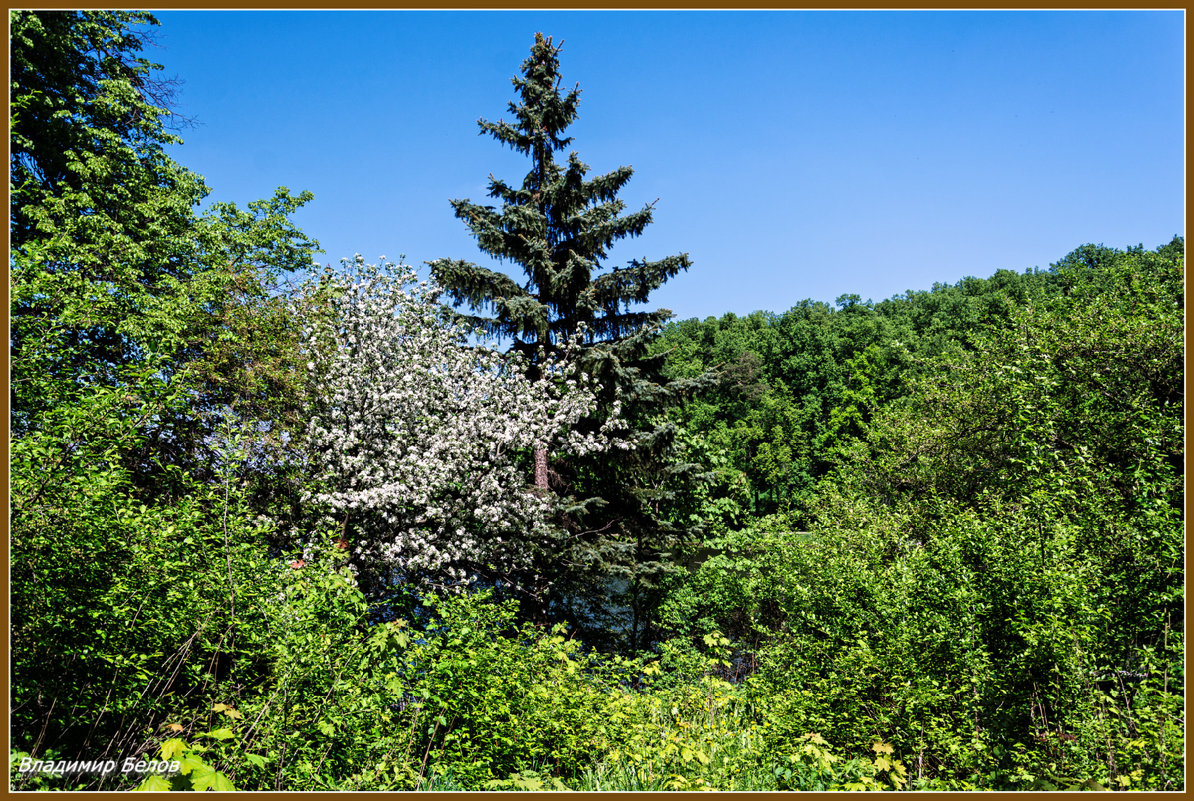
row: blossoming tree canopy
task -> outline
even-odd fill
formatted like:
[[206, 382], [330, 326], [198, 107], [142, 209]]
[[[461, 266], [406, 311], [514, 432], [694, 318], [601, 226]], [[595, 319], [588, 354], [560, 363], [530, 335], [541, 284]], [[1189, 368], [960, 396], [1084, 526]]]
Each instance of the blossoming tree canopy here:
[[308, 368], [314, 397], [308, 429], [310, 453], [321, 484], [307, 499], [326, 506], [360, 562], [439, 584], [461, 584], [479, 575], [506, 577], [528, 553], [546, 544], [551, 536], [549, 497], [529, 486], [529, 450], [546, 447], [581, 454], [603, 449], [608, 429], [584, 436], [574, 430], [575, 423], [595, 408], [597, 385], [558, 358], [542, 363], [549, 380], [529, 381], [522, 356], [469, 345], [468, 335], [481, 336], [454, 323], [438, 301], [439, 287], [419, 281], [411, 268], [401, 264], [366, 265], [360, 255], [324, 286], [328, 299], [323, 316], [310, 319], [304, 333], [311, 359]]

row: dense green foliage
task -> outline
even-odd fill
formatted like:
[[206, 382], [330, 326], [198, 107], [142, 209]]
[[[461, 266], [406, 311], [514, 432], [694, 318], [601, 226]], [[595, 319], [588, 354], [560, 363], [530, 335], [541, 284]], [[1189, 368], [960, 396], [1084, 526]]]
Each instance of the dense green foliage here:
[[[734, 634], [756, 672], [751, 678], [767, 713], [795, 721], [786, 738], [815, 728], [860, 751], [879, 733], [901, 753], [916, 777], [1000, 787], [1067, 786], [1087, 780], [1120, 786], [1170, 786], [1181, 758], [1183, 601], [1182, 241], [1177, 240], [1155, 252], [1084, 247], [1035, 279], [1044, 287], [1015, 298], [957, 348], [904, 373], [906, 388], [870, 405], [857, 438], [837, 432], [835, 446], [822, 451], [827, 467], [806, 504], [783, 519], [801, 521], [808, 534], [758, 528], [728, 533], [673, 600], [666, 617], [677, 632], [691, 637], [714, 625]], [[840, 404], [816, 422], [832, 431]]]
[[[137, 55], [145, 39], [132, 28], [150, 18], [126, 12], [14, 12], [11, 18], [14, 71], [11, 180], [11, 612], [13, 737], [27, 748], [105, 754], [133, 748], [171, 699], [204, 695], [256, 636], [253, 616], [268, 588], [263, 525], [250, 513], [243, 481], [264, 497], [273, 492], [264, 457], [292, 423], [301, 381], [295, 365], [297, 335], [272, 287], [283, 270], [309, 266], [314, 246], [287, 218], [308, 196], [291, 197], [285, 190], [245, 211], [224, 203], [201, 215], [194, 208], [206, 193], [201, 179], [163, 155], [170, 141], [151, 83], [152, 66]], [[234, 475], [227, 430], [253, 430], [257, 469]]]
[[[166, 89], [139, 55], [151, 17], [133, 12], [14, 12], [11, 183], [11, 788], [25, 789], [475, 790], [1184, 789], [1184, 240], [1149, 250], [1084, 245], [1048, 269], [967, 279], [875, 303], [844, 295], [835, 306], [805, 300], [784, 313], [673, 322], [651, 337], [595, 336], [589, 344], [636, 374], [662, 401], [634, 408], [634, 386], [621, 388], [629, 422], [669, 445], [551, 460], [566, 489], [559, 514], [580, 519], [575, 498], [596, 497], [589, 526], [638, 497], [651, 506], [632, 526], [585, 542], [592, 581], [566, 580], [580, 551], [538, 557], [571, 593], [546, 606], [508, 597], [498, 587], [446, 594], [398, 581], [367, 581], [342, 529], [311, 504], [313, 459], [303, 422], [318, 405], [348, 401], [318, 396], [304, 368], [321, 342], [304, 324], [335, 319], [330, 276], [294, 294], [277, 284], [283, 272], [309, 265], [315, 244], [289, 221], [305, 194], [197, 213], [203, 181], [164, 155]], [[577, 101], [554, 93], [554, 48], [539, 38], [519, 91], [557, 104], [553, 148]], [[575, 158], [539, 188], [572, 174], [576, 215], [617, 220], [616, 189], [589, 186]], [[466, 219], [534, 226], [534, 202], [497, 182], [503, 214], [457, 203]], [[128, 758], [179, 762], [173, 774], [53, 770], [54, 764]], [[558, 324], [547, 344], [583, 318], [559, 298], [526, 318]], [[706, 388], [683, 404], [668, 385], [689, 380]], [[481, 225], [477, 239], [493, 253], [501, 236]], [[519, 127], [490, 126], [517, 146]], [[530, 485], [534, 458], [521, 455]]]
[[781, 314], [763, 312], [673, 323], [666, 328], [655, 347], [667, 354], [669, 370], [682, 377], [714, 368], [724, 376], [720, 388], [686, 405], [679, 418], [686, 430], [727, 458], [736, 478], [722, 495], [744, 504], [740, 509], [724, 501], [725, 510], [758, 516], [796, 514], [791, 524], [801, 528], [807, 521], [800, 515], [816, 484], [830, 470], [839, 444], [864, 432], [876, 409], [908, 393], [911, 382], [944, 355], [972, 350], [977, 332], [1007, 323], [1013, 306], [1058, 292], [1052, 271], [1019, 274], [1002, 269], [989, 279], [972, 278], [875, 303], [848, 294], [838, 298], [836, 306], [805, 300]]

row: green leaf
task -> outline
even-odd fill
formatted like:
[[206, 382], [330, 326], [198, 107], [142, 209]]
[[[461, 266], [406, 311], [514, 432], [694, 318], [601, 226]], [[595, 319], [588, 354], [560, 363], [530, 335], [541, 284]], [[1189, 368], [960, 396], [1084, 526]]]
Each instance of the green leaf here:
[[180, 758], [183, 753], [187, 750], [187, 746], [186, 742], [178, 738], [172, 738], [164, 741], [160, 749], [160, 754], [163, 760], [172, 761]]
[[205, 736], [214, 738], [220, 740], [227, 740], [235, 737], [234, 732], [228, 728], [221, 728], [200, 734], [201, 737]]
[[202, 771], [209, 768], [201, 759], [193, 755], [186, 755], [180, 761], [180, 765], [179, 772], [184, 775], [190, 774], [194, 771]]
[[150, 774], [133, 790], [137, 791], [149, 791], [153, 792], [170, 791], [172, 787], [171, 782], [162, 776], [157, 774]]
[[201, 791], [212, 790], [219, 791], [235, 791], [236, 789], [229, 779], [223, 773], [209, 769], [205, 772], [195, 771], [192, 775], [192, 785], [195, 791]]

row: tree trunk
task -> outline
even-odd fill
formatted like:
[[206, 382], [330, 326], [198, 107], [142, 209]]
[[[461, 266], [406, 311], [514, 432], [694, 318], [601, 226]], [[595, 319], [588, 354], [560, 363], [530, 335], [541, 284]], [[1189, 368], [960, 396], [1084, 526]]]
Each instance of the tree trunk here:
[[536, 487], [543, 490], [548, 490], [547, 453], [545, 448], [534, 448], [534, 482]]

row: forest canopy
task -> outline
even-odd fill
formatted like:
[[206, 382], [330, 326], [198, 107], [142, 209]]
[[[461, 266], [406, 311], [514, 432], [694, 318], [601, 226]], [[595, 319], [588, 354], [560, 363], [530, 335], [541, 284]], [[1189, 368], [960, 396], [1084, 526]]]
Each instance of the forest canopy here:
[[168, 155], [178, 143], [169, 84], [143, 55], [153, 16], [124, 10], [11, 12], [10, 303], [10, 788], [15, 789], [483, 790], [1184, 789], [1184, 240], [1122, 249], [1085, 243], [1047, 267], [958, 280], [876, 302], [845, 294], [834, 303], [794, 299], [788, 310], [675, 321], [667, 310], [634, 311], [661, 285], [700, 268], [683, 253], [617, 264], [608, 250], [651, 224], [653, 205], [628, 213], [618, 194], [633, 175], [627, 166], [591, 176], [565, 132], [581, 111], [579, 90], [563, 91], [559, 45], [539, 33], [515, 79], [514, 123], [481, 121], [481, 131], [529, 160], [522, 180], [491, 179], [491, 205], [447, 199], [483, 253], [505, 259], [515, 276], [452, 257], [431, 262], [429, 282], [408, 265], [347, 260], [338, 271], [313, 264], [319, 245], [292, 218], [313, 196], [284, 189], [244, 207], [218, 202], [201, 211], [206, 182]]

